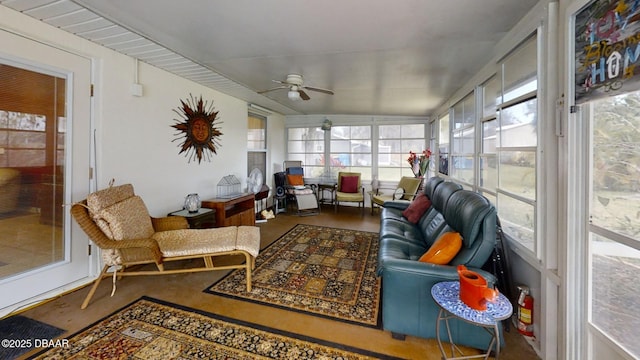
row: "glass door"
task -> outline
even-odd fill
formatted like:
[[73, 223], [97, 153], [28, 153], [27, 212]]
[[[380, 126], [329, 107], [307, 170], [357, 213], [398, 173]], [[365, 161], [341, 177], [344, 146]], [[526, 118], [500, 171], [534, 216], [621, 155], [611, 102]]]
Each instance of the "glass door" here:
[[0, 170], [0, 294], [0, 310], [6, 310], [19, 304], [89, 276], [88, 240], [71, 221], [67, 204], [85, 197], [89, 190], [90, 78], [91, 60], [0, 30], [0, 42], [6, 45], [2, 49], [12, 49], [12, 54], [0, 53]]
[[591, 153], [588, 232], [589, 266], [589, 323], [596, 336], [604, 336], [636, 358], [640, 357], [640, 344], [637, 340], [636, 326], [640, 323], [640, 283], [636, 280], [640, 269], [640, 91], [599, 99], [590, 103]]
[[0, 91], [0, 235], [0, 279], [6, 279], [52, 263], [60, 261], [64, 258], [63, 225], [63, 192], [64, 188], [66, 120], [65, 107], [66, 79], [51, 75], [0, 63], [0, 82], [4, 85]]

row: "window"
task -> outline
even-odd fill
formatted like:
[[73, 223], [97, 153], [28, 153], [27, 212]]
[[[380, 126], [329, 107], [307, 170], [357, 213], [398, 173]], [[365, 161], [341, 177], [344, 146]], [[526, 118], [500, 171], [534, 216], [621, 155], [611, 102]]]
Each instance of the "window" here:
[[406, 160], [410, 150], [419, 153], [426, 149], [426, 122], [418, 123], [413, 119], [404, 123], [375, 125], [375, 120], [363, 124], [363, 120], [359, 118], [360, 125], [333, 125], [330, 130], [322, 130], [320, 126], [300, 127], [288, 127], [287, 132], [287, 159], [302, 161], [305, 169], [305, 176], [311, 178], [322, 178], [335, 179], [339, 171], [349, 171], [360, 172], [365, 185], [376, 175], [379, 181], [398, 182], [401, 176], [414, 176]]
[[[538, 126], [537, 106], [537, 36], [532, 36], [501, 63], [503, 84], [500, 96], [495, 96], [497, 107], [497, 123], [489, 115], [483, 125], [483, 157], [488, 163], [483, 165], [483, 180], [489, 181], [483, 186], [490, 187], [492, 179], [491, 161], [498, 161], [497, 192], [497, 208], [505, 233], [518, 243], [539, 256], [538, 243], [536, 238], [537, 162]], [[487, 102], [494, 102], [495, 85], [491, 79], [484, 88], [488, 93], [484, 97]], [[492, 153], [492, 141], [495, 147], [496, 159]], [[491, 137], [494, 130], [496, 138], [491, 141]], [[483, 109], [487, 109], [488, 105], [484, 104]]]
[[380, 125], [378, 128], [378, 177], [380, 181], [397, 181], [403, 176], [414, 176], [407, 161], [409, 150], [419, 154], [425, 149], [425, 124], [406, 124], [404, 125]]
[[590, 211], [589, 215], [590, 261], [591, 267], [589, 277], [590, 295], [590, 322], [601, 331], [613, 339], [634, 357], [640, 357], [640, 344], [637, 340], [635, 325], [640, 323], [640, 315], [637, 310], [640, 288], [637, 284], [636, 275], [640, 266], [640, 198], [638, 194], [640, 187], [640, 91], [594, 101], [591, 105], [591, 138]]
[[439, 146], [438, 150], [439, 160], [438, 169], [439, 173], [446, 175], [450, 174], [449, 173], [449, 113], [439, 118]]
[[372, 179], [372, 173], [371, 169], [372, 163], [372, 154], [371, 147], [372, 145], [371, 126], [334, 126], [331, 128], [330, 149], [330, 156], [331, 160], [330, 169], [332, 175], [337, 176], [338, 171], [349, 171], [360, 172], [363, 180]]
[[265, 117], [251, 113], [249, 113], [248, 120], [247, 143], [248, 154], [247, 169], [247, 176], [254, 168], [258, 168], [262, 173], [264, 178], [266, 172], [266, 157], [267, 153], [266, 138], [266, 126], [267, 120]]
[[[429, 148], [433, 152], [437, 149], [438, 133], [438, 129], [436, 125], [437, 121], [433, 120], [430, 124], [429, 129], [430, 133], [429, 140]], [[429, 170], [427, 176], [428, 177], [434, 176], [438, 163], [437, 161], [432, 161], [435, 159], [432, 154], [432, 160], [429, 164]]]
[[288, 128], [288, 155], [287, 160], [292, 160], [301, 161], [305, 170], [305, 176], [310, 177], [322, 177], [325, 171], [325, 132], [319, 127], [308, 127], [304, 128]]
[[497, 113], [496, 109], [500, 95], [499, 79], [496, 74], [479, 87], [483, 104], [483, 112], [481, 122], [481, 138], [479, 158], [480, 176], [478, 185], [481, 192], [496, 205], [496, 192], [498, 179], [497, 160], [497, 149], [499, 146], [497, 132]]
[[476, 117], [474, 92], [471, 92], [456, 104], [452, 110], [453, 119], [451, 156], [450, 171], [449, 175], [462, 183], [473, 185], [475, 177], [474, 173], [475, 145], [475, 125]]

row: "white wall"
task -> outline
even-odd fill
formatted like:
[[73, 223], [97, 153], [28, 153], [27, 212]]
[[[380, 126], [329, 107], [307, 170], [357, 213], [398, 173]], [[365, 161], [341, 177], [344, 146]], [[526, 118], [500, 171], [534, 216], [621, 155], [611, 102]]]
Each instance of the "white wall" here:
[[[186, 194], [196, 192], [204, 199], [216, 196], [216, 185], [223, 176], [233, 174], [246, 186], [247, 157], [246, 153], [247, 103], [243, 101], [179, 77], [144, 63], [139, 63], [139, 82], [143, 85], [144, 93], [141, 98], [130, 95], [131, 85], [134, 81], [134, 59], [118, 53], [48, 25], [10, 9], [0, 6], [0, 28], [62, 48], [94, 60], [94, 119], [95, 125], [97, 189], [105, 188], [113, 178], [116, 184], [133, 183], [137, 193], [142, 196], [152, 216], [161, 216], [181, 208]], [[189, 161], [183, 154], [178, 154], [182, 138], [174, 142], [176, 130], [171, 127], [180, 116], [173, 111], [180, 106], [180, 100], [187, 100], [191, 94], [213, 102], [220, 118], [222, 135], [217, 155], [213, 154], [210, 161]], [[273, 146], [270, 163], [282, 163], [284, 154], [284, 117], [274, 113], [268, 119], [269, 146]], [[264, 178], [268, 179], [272, 169], [268, 168]]]

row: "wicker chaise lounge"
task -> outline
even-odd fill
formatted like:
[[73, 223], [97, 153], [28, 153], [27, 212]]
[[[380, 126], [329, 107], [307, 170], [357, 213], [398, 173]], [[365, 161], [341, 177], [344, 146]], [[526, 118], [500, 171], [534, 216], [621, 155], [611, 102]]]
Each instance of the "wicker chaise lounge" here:
[[[152, 218], [141, 198], [135, 195], [131, 183], [98, 191], [89, 195], [86, 200], [72, 205], [71, 214], [92, 241], [101, 249], [104, 266], [80, 308], [86, 308], [103, 278], [113, 276], [113, 297], [117, 276], [157, 275], [244, 268], [246, 272], [247, 291], [251, 291], [251, 272], [255, 265], [255, 259], [259, 252], [260, 240], [259, 228], [254, 226], [233, 226], [209, 229], [189, 229], [186, 219], [176, 216], [161, 218]], [[204, 262], [203, 266], [165, 270], [163, 262], [195, 258], [202, 258]], [[221, 266], [214, 266], [213, 257], [224, 255], [243, 255], [245, 259], [244, 263]], [[156, 264], [156, 269], [125, 271], [127, 267], [141, 264]]]

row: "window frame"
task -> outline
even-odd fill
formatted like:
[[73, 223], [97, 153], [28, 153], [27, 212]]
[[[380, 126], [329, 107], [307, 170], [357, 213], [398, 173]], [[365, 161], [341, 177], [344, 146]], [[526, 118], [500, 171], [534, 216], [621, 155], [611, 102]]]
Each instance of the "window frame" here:
[[[248, 113], [247, 124], [247, 178], [254, 168], [259, 168], [263, 175], [263, 179], [266, 179], [267, 170], [268, 142], [268, 117], [266, 116], [250, 110]], [[263, 129], [262, 137], [264, 138], [258, 140], [252, 139], [252, 133], [251, 129]], [[252, 118], [260, 120], [263, 125], [261, 128], [257, 127], [253, 128], [250, 126]], [[252, 142], [257, 143], [261, 142], [264, 144], [264, 148], [253, 148], [250, 146]]]

